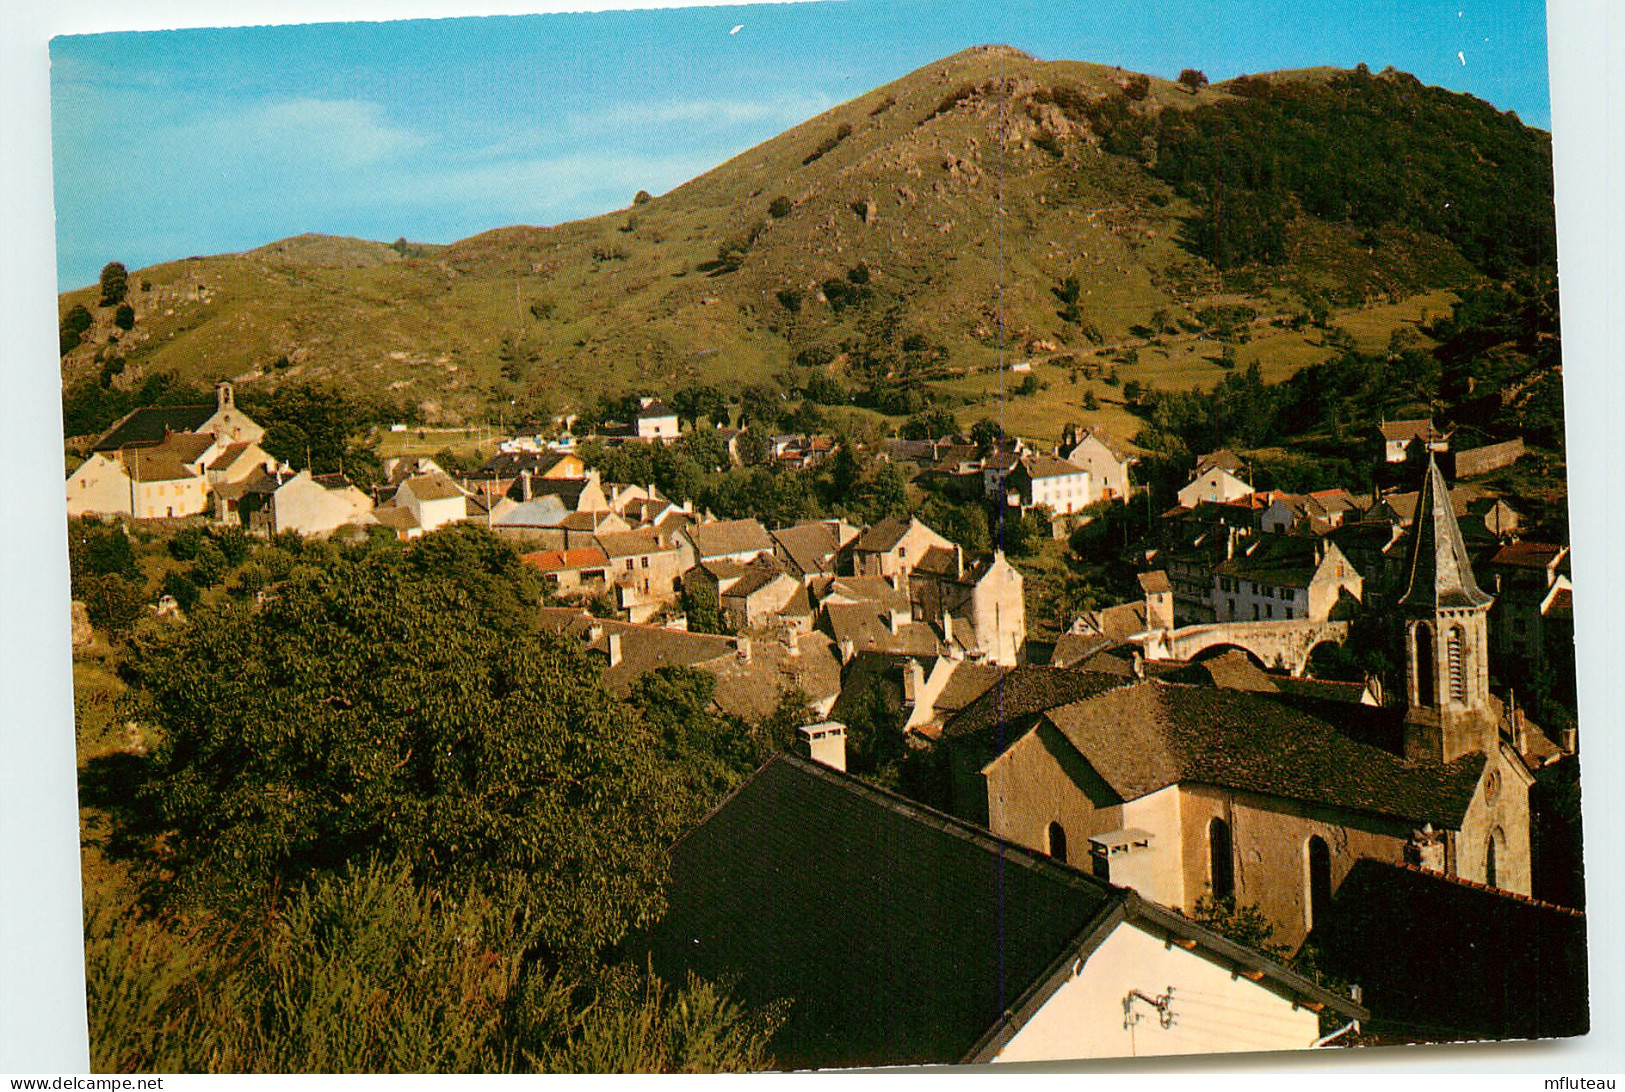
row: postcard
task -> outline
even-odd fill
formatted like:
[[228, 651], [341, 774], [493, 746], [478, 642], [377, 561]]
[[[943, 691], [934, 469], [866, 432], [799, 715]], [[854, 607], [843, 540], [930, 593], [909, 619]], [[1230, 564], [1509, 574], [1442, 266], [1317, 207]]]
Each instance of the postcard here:
[[1329, 1068], [1397, 1044], [1576, 1037], [1589, 1028], [1571, 541], [1544, 3], [1261, 5], [1212, 0], [1078, 6], [860, 1], [59, 36], [51, 43], [59, 333], [91, 1065], [103, 1072], [707, 1072], [1093, 1060], [1303, 1050]]

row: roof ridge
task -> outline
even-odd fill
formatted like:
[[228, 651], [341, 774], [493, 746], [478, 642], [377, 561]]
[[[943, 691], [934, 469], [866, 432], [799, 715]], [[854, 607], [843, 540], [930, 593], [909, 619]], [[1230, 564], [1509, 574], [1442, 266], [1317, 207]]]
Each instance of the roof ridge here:
[[801, 756], [792, 751], [779, 751], [758, 769], [757, 774], [777, 762], [787, 763], [802, 771], [839, 786], [858, 795], [867, 796], [889, 810], [926, 824], [985, 850], [997, 850], [1001, 856], [1041, 873], [1049, 873], [1069, 884], [1104, 892], [1109, 897], [1124, 898], [1129, 889], [1117, 886], [1045, 854], [1000, 837], [987, 829], [915, 801], [891, 790], [885, 789], [855, 775]]

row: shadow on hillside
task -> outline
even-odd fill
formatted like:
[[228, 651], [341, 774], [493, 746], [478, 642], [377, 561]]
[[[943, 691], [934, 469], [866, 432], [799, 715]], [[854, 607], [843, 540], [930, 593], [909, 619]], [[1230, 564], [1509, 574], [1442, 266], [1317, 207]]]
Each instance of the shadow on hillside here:
[[158, 819], [150, 804], [146, 802], [141, 791], [156, 773], [153, 758], [128, 752], [114, 752], [87, 760], [79, 776], [80, 807], [99, 809], [107, 815], [110, 831], [102, 850], [110, 858], [128, 860], [150, 856], [151, 840], [159, 831]]

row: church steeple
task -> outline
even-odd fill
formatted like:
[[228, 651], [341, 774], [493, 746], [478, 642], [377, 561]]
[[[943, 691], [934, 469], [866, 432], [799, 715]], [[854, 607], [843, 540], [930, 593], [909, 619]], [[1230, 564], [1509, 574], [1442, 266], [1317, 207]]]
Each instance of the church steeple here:
[[1487, 751], [1495, 745], [1500, 717], [1488, 687], [1488, 611], [1494, 600], [1476, 582], [1444, 478], [1430, 452], [1416, 507], [1404, 576], [1405, 586], [1398, 604], [1404, 616], [1407, 656], [1406, 756], [1449, 762], [1466, 753]]

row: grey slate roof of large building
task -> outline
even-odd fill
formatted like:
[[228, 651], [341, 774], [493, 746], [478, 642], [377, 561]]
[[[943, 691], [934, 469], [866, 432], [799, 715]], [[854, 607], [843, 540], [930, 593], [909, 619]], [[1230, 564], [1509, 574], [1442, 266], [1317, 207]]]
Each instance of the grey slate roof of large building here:
[[770, 1045], [776, 1061], [786, 1068], [944, 1063], [987, 1057], [1122, 920], [1219, 955], [1279, 992], [1357, 1015], [1366, 1014], [1246, 950], [1101, 880], [902, 797], [792, 754], [773, 757], [672, 850], [667, 914], [648, 937], [655, 969], [670, 981], [691, 970], [710, 980], [737, 975], [736, 996], [752, 1006], [789, 997], [787, 1020]]
[[136, 443], [154, 444], [160, 442], [168, 432], [195, 432], [215, 414], [217, 407], [212, 404], [197, 406], [163, 406], [138, 408], [124, 417], [96, 442], [92, 450], [98, 452], [111, 452], [127, 444]]
[[1147, 680], [1049, 710], [1044, 714], [1123, 800], [1132, 800], [1176, 783], [1204, 784], [1458, 829], [1475, 792], [1486, 758], [1477, 753], [1448, 764], [1408, 761], [1379, 748], [1349, 740], [1322, 719], [1289, 704], [1254, 693]]

